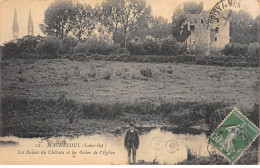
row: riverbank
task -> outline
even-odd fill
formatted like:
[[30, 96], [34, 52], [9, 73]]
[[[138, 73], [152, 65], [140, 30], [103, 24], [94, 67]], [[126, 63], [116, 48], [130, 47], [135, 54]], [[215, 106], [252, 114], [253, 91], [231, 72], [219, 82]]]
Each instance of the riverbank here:
[[[51, 99], [47, 100], [12, 97], [6, 97], [2, 99], [2, 134], [5, 136], [12, 135], [20, 137], [40, 137], [63, 136], [74, 136], [94, 134], [100, 134], [111, 133], [117, 135], [122, 135], [128, 126], [128, 123], [134, 121], [139, 132], [146, 132], [155, 128], [159, 128], [177, 133], [199, 133], [202, 131], [206, 131], [209, 135], [233, 108], [222, 102], [211, 103], [193, 102], [181, 102], [183, 103], [163, 102], [158, 105], [149, 102], [125, 103], [105, 104], [107, 103], [81, 103], [62, 97], [58, 99]], [[258, 106], [252, 107], [252, 111], [244, 111], [244, 114], [256, 124], [258, 124], [257, 120], [258, 112]], [[191, 126], [204, 126], [205, 130], [192, 129]]]

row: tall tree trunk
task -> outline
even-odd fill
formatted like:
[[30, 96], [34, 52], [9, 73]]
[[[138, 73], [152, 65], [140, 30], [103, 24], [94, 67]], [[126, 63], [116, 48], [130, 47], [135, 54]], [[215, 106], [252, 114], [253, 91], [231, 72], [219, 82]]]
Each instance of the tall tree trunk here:
[[80, 42], [81, 41], [82, 33], [80, 30], [78, 34], [78, 38], [77, 42]]
[[124, 32], [124, 45], [125, 49], [127, 45], [126, 43], [127, 33], [127, 29], [125, 27]]

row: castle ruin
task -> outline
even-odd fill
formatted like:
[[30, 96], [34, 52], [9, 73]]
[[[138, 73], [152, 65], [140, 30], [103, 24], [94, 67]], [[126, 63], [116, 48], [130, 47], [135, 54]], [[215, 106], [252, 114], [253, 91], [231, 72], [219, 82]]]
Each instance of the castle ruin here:
[[207, 11], [202, 11], [201, 13], [197, 14], [191, 14], [187, 15], [187, 18], [182, 25], [182, 29], [186, 28], [188, 30], [189, 34], [185, 42], [187, 45], [188, 49], [197, 49], [197, 48], [206, 52], [208, 52], [214, 50], [220, 50], [224, 48], [230, 41], [230, 22], [227, 18], [223, 17], [218, 19], [213, 23], [209, 23], [209, 12]]

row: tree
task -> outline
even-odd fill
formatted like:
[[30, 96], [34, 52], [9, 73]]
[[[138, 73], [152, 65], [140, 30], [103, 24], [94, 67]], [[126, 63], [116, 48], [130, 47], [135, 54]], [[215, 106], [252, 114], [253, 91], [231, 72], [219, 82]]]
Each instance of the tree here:
[[100, 20], [102, 24], [106, 26], [110, 32], [117, 34], [118, 30], [119, 31], [123, 33], [123, 43], [125, 47], [126, 45], [126, 41], [128, 33], [135, 27], [142, 17], [149, 17], [151, 14], [151, 10], [150, 6], [146, 7], [146, 1], [144, 0], [105, 0], [102, 4], [100, 10], [101, 8], [101, 16], [99, 20]]
[[143, 40], [146, 39], [147, 35], [150, 35], [150, 32], [151, 28], [150, 30], [152, 19], [154, 17], [150, 16], [148, 16], [144, 15], [140, 17], [139, 20], [129, 32], [129, 36], [127, 40], [129, 40], [130, 42], [130, 40], [138, 38], [139, 40]]
[[188, 2], [184, 3], [177, 7], [173, 15], [172, 20], [173, 20], [172, 25], [172, 34], [177, 40], [182, 42], [186, 40], [187, 36], [187, 34], [186, 33], [182, 34], [180, 33], [182, 30], [182, 26], [183, 22], [187, 19], [187, 15], [192, 14], [197, 14], [201, 12], [202, 12], [203, 8], [203, 4], [202, 2], [198, 4], [196, 2], [190, 1], [192, 2]]
[[73, 34], [73, 35], [77, 37], [78, 41], [81, 41], [84, 36], [90, 36], [93, 31], [95, 28], [94, 12], [91, 6], [89, 5], [83, 5], [79, 3], [77, 3], [75, 4], [76, 12], [74, 25], [72, 30]]
[[188, 2], [187, 2], [183, 4], [183, 9], [184, 13], [189, 14], [200, 14], [198, 13], [202, 12], [203, 8], [203, 4], [201, 1], [198, 5], [196, 2], [192, 1]]
[[160, 39], [168, 37], [170, 34], [171, 36], [171, 24], [164, 18], [160, 16], [159, 17], [155, 17], [151, 16], [152, 17], [144, 17], [140, 18], [140, 20], [129, 33], [130, 35], [130, 39], [135, 39], [137, 36], [139, 40], [144, 40], [147, 38], [145, 37], [151, 36], [156, 39]]
[[62, 39], [70, 33], [75, 23], [76, 19], [77, 11], [74, 5], [73, 4], [72, 0], [63, 0], [61, 1], [54, 1], [50, 6], [45, 12], [44, 24], [41, 24], [40, 27], [44, 34], [46, 35], [50, 35], [58, 37]]
[[158, 17], [153, 17], [151, 20], [151, 26], [149, 35], [153, 36], [154, 38], [158, 38], [160, 39], [168, 37], [170, 34], [171, 36], [171, 24], [167, 21], [168, 20], [160, 16]]
[[253, 30], [255, 32], [257, 32], [257, 36], [255, 36], [255, 38], [256, 40], [254, 41], [259, 42], [260, 40], [260, 32], [259, 34], [260, 26], [260, 15], [259, 15], [254, 19]]
[[230, 30], [231, 42], [235, 43], [248, 44], [250, 43], [257, 42], [257, 19], [254, 20], [250, 14], [242, 10], [241, 10], [237, 12], [232, 12], [230, 26]]

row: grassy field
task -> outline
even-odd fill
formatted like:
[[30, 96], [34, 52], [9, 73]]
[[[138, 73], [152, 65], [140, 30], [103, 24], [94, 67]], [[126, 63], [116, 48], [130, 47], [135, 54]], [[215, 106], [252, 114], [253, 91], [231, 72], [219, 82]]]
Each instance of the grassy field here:
[[7, 60], [2, 63], [2, 78], [3, 86], [2, 88], [4, 96], [10, 96], [30, 98], [35, 98], [44, 100], [52, 98], [56, 99], [62, 96], [73, 99], [78, 102], [104, 102], [108, 103], [123, 102], [131, 103], [142, 102], [150, 102], [156, 104], [166, 101], [169, 102], [217, 102], [221, 101], [236, 106], [240, 109], [249, 109], [258, 99], [258, 86], [259, 88], [258, 75], [259, 69], [248, 67], [227, 67], [175, 64], [128, 63], [103, 61], [83, 62], [72, 61], [62, 59], [58, 60]]
[[238, 107], [243, 113], [256, 122], [258, 93], [258, 68], [246, 67], [226, 67], [178, 64], [124, 63], [120, 62], [98, 61], [85, 62], [71, 61], [64, 59], [56, 60], [5, 60], [2, 64], [2, 92], [3, 118], [4, 124], [3, 131], [4, 135], [15, 135], [25, 137], [62, 135], [77, 135], [99, 133], [113, 133], [117, 134], [124, 131], [129, 121], [135, 120], [140, 129], [146, 131], [159, 125], [169, 127], [176, 126], [175, 132], [190, 132], [186, 129], [191, 126], [207, 124], [212, 131], [219, 123], [234, 107]]

